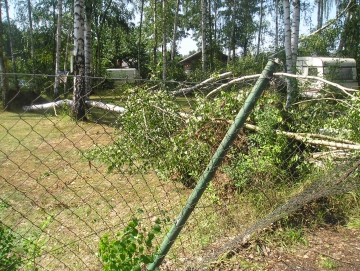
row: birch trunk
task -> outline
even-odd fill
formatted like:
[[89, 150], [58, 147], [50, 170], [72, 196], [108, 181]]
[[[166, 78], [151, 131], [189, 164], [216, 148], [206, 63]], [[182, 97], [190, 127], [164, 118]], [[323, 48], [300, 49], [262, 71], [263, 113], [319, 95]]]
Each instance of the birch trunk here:
[[55, 78], [54, 91], [54, 95], [53, 100], [56, 101], [59, 97], [59, 77], [60, 63], [61, 45], [61, 41], [62, 21], [62, 0], [58, 0], [58, 20], [57, 24], [56, 43], [56, 51], [55, 70]]
[[85, 67], [84, 38], [84, 0], [75, 0], [74, 5], [74, 53], [75, 67], [74, 71], [75, 73], [74, 80], [73, 101], [71, 111], [72, 111], [72, 115], [75, 120], [85, 120], [86, 107], [85, 100], [86, 102], [85, 79]]
[[91, 76], [92, 56], [93, 56], [92, 51], [92, 41], [91, 28], [92, 22], [91, 18], [92, 14], [92, 1], [87, 0], [85, 4], [85, 27], [84, 31], [85, 45], [84, 47], [85, 51], [85, 85], [86, 99], [88, 99], [90, 95], [91, 91]]
[[258, 38], [257, 41], [257, 48], [256, 55], [258, 56], [259, 54], [261, 39], [262, 26], [263, 14], [263, 0], [260, 0], [259, 22]]
[[[4, 57], [4, 50], [3, 31], [3, 24], [1, 23], [0, 25], [0, 71], [1, 75], [0, 80], [1, 80], [0, 85], [2, 92], [2, 99], [3, 107], [6, 108], [8, 101], [8, 94], [9, 90], [8, 79], [7, 77], [5, 64]], [[0, 1], [0, 23], [1, 21], [2, 23], [2, 4]]]
[[236, 0], [233, 1], [232, 18], [232, 24], [231, 41], [232, 58], [234, 61], [235, 59], [235, 20], [236, 4]]
[[214, 69], [214, 61], [213, 44], [213, 31], [212, 20], [211, 11], [212, 13], [211, 6], [211, 2], [212, 1], [208, 0], [208, 12], [207, 10], [209, 21], [209, 41], [209, 45], [208, 52], [209, 50], [210, 62], [209, 60], [210, 68], [209, 66], [211, 73]]
[[[283, 0], [284, 16], [284, 31], [285, 36], [284, 43], [286, 58], [286, 65], [287, 73], [292, 73], [292, 59], [291, 44], [291, 40], [290, 9], [290, 5], [289, 0]], [[290, 78], [286, 78], [287, 87], [287, 91], [286, 108], [290, 107], [293, 96], [292, 98], [293, 91], [292, 87], [291, 80]]]
[[278, 36], [279, 38], [279, 0], [275, 0], [275, 51], [277, 51], [279, 47]]
[[202, 71], [205, 72], [206, 72], [206, 0], [201, 0], [201, 4], [202, 20], [201, 18], [202, 24], [201, 22], [202, 28]]
[[165, 83], [167, 75], [167, 61], [166, 56], [167, 52], [166, 43], [166, 0], [162, 0], [163, 18], [162, 17], [163, 23], [162, 21], [163, 29], [162, 28], [163, 32], [162, 34], [163, 38], [162, 44], [163, 42], [163, 52], [162, 50], [163, 58], [163, 69], [162, 78], [164, 82]]
[[27, 1], [28, 7], [29, 25], [30, 38], [31, 52], [32, 65], [33, 73], [35, 73], [34, 53], [34, 49], [33, 32], [32, 15], [32, 8], [30, 0]]
[[320, 29], [322, 27], [323, 17], [323, 0], [317, 0], [317, 7], [318, 5], [317, 14], [317, 29]]
[[173, 34], [172, 46], [171, 55], [171, 61], [174, 61], [176, 50], [177, 32], [177, 27], [178, 19], [180, 4], [180, 0], [177, 0], [176, 4], [176, 8], [174, 21]]
[[293, 18], [292, 22], [291, 41], [291, 45], [292, 65], [292, 72], [296, 71], [295, 70], [297, 57], [298, 51], [299, 36], [300, 16], [300, 0], [293, 0], [292, 4], [293, 6]]
[[156, 73], [157, 59], [157, 45], [158, 47], [157, 40], [157, 25], [156, 27], [157, 19], [156, 20], [157, 12], [157, 5], [156, 0], [154, 0], [153, 20], [154, 34], [154, 39], [153, 56], [153, 75], [157, 74]]
[[[343, 51], [345, 42], [345, 38], [344, 31], [342, 31], [340, 35], [340, 39], [337, 51], [336, 50], [336, 54], [339, 54]], [[348, 11], [347, 9], [346, 19], [345, 17], [344, 26], [345, 26], [350, 19], [351, 14], [349, 9]]]
[[139, 30], [138, 47], [138, 75], [141, 75], [141, 48], [142, 30], [143, 19], [144, 1], [146, 0], [141, 0], [140, 20], [139, 26]]
[[8, 0], [4, 0], [5, 2], [5, 6], [6, 14], [8, 25], [9, 40], [10, 48], [10, 52], [12, 60], [13, 72], [15, 75], [14, 74], [15, 86], [16, 90], [19, 90], [19, 85], [17, 77], [17, 69], [16, 60], [13, 49], [13, 39], [12, 30], [9, 13], [9, 9]]

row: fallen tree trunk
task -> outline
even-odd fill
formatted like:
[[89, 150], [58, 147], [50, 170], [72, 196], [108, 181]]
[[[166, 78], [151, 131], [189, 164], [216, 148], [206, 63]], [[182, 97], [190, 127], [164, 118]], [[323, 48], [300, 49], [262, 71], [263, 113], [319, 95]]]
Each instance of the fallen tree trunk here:
[[225, 72], [227, 73], [220, 74], [220, 75], [209, 78], [194, 86], [187, 88], [183, 88], [179, 90], [171, 92], [174, 96], [177, 96], [184, 95], [193, 91], [208, 84], [218, 80], [226, 78], [232, 75], [232, 72]]
[[[23, 106], [23, 110], [25, 111], [34, 110], [44, 110], [61, 106], [66, 105], [67, 105], [71, 106], [73, 102], [72, 100], [66, 99], [65, 100], [61, 100], [44, 104], [40, 104], [27, 106]], [[102, 102], [98, 101], [92, 101], [88, 100], [84, 102], [89, 106], [94, 108], [98, 108], [119, 113], [124, 113], [125, 109], [125, 108], [116, 105], [110, 104], [106, 104]]]

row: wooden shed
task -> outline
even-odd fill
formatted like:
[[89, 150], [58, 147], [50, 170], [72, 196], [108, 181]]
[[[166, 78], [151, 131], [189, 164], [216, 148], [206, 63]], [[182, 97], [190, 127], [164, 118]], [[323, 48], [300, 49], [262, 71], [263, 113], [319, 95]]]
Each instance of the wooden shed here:
[[[194, 70], [194, 68], [201, 65], [202, 55], [202, 51], [199, 51], [191, 55], [180, 61], [178, 62], [183, 65], [183, 70], [184, 68], [185, 73], [189, 73]], [[224, 64], [227, 63], [227, 55], [226, 55], [221, 52], [214, 52], [214, 57], [219, 61], [223, 62]], [[209, 52], [207, 49], [207, 59], [209, 56]]]

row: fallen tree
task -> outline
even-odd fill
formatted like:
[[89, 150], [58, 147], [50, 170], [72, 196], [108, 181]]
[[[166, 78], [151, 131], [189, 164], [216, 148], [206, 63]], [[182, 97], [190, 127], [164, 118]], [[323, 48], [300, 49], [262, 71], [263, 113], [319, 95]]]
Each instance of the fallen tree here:
[[[56, 111], [55, 108], [58, 107], [66, 105], [71, 106], [73, 103], [73, 101], [68, 99], [64, 99], [66, 100], [61, 100], [54, 102], [47, 103], [43, 104], [39, 104], [27, 106], [23, 106], [23, 110], [25, 111], [34, 110], [44, 110], [48, 109], [53, 108], [56, 115]], [[86, 105], [94, 108], [98, 108], [119, 113], [121, 113], [121, 114], [125, 112], [125, 108], [116, 105], [110, 104], [106, 104], [102, 102], [98, 101], [94, 101], [89, 100], [85, 101]]]
[[[326, 80], [320, 77], [312, 76], [297, 75], [293, 74], [283, 73], [275, 73], [272, 75], [277, 76], [282, 76], [286, 77], [299, 78], [309, 80], [314, 79], [312, 80], [317, 80], [340, 89], [344, 94], [353, 99], [358, 99], [354, 96], [349, 92], [358, 92], [359, 90], [344, 87], [339, 84]], [[256, 74], [254, 75], [245, 76], [238, 78], [234, 79], [218, 87], [207, 94], [206, 98], [208, 98], [213, 95], [217, 93], [221, 90], [231, 85], [233, 85], [242, 81], [250, 79], [258, 78], [261, 74]]]

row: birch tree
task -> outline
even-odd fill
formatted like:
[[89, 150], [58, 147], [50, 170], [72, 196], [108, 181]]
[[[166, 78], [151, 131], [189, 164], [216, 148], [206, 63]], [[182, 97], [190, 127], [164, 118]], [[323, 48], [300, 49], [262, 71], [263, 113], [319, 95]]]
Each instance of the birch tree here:
[[275, 0], [275, 50], [277, 51], [279, 47], [279, 0]]
[[[202, 71], [205, 72], [206, 72], [206, 0], [201, 0], [201, 13], [202, 17], [201, 19], [202, 43], [201, 41], [202, 47]], [[211, 0], [207, 0], [209, 1]]]
[[92, 27], [91, 29], [92, 23], [92, 13], [93, 7], [92, 2], [91, 0], [87, 0], [85, 4], [85, 27], [84, 31], [85, 45], [84, 49], [85, 51], [85, 89], [87, 97], [87, 99], [90, 94], [91, 90], [91, 78], [92, 54], [92, 33], [91, 35]]
[[163, 17], [162, 15], [163, 33], [162, 32], [163, 40], [163, 52], [162, 50], [163, 56], [163, 71], [162, 78], [165, 84], [166, 78], [167, 62], [166, 53], [167, 55], [166, 40], [166, 4], [166, 0], [162, 0], [162, 9]]
[[180, 5], [180, 0], [176, 0], [176, 7], [174, 19], [173, 34], [172, 46], [171, 51], [171, 61], [174, 61], [176, 49], [177, 34], [178, 22], [179, 13]]
[[30, 40], [30, 44], [31, 48], [30, 50], [32, 61], [33, 74], [34, 72], [35, 74], [35, 58], [34, 47], [33, 30], [32, 10], [32, 6], [30, 0], [27, 1], [28, 8], [29, 26]]
[[9, 9], [8, 0], [4, 0], [5, 2], [5, 6], [6, 14], [8, 25], [8, 31], [9, 37], [8, 35], [9, 40], [10, 48], [9, 47], [12, 60], [13, 71], [15, 75], [14, 77], [15, 83], [15, 87], [17, 91], [19, 88], [19, 84], [17, 78], [17, 69], [16, 60], [13, 47], [13, 38], [11, 22], [10, 23]]
[[146, 0], [141, 0], [140, 13], [139, 31], [138, 46], [138, 74], [141, 75], [141, 51], [142, 33], [143, 18], [144, 8], [144, 1]]
[[258, 33], [257, 46], [256, 55], [259, 55], [261, 39], [262, 28], [263, 14], [263, 0], [260, 0], [260, 4], [259, 19], [259, 26]]
[[58, 0], [58, 19], [57, 24], [56, 43], [56, 51], [55, 70], [55, 75], [54, 94], [54, 101], [56, 101], [59, 97], [59, 80], [60, 82], [59, 75], [60, 65], [61, 45], [61, 41], [62, 21], [62, 0]]
[[0, 80], [1, 80], [0, 85], [2, 92], [2, 101], [4, 108], [6, 108], [8, 101], [8, 91], [9, 93], [8, 84], [8, 79], [7, 77], [5, 64], [4, 57], [4, 48], [3, 33], [2, 14], [2, 3], [0, 0], [0, 73], [2, 74]]
[[85, 60], [84, 39], [85, 41], [84, 32], [84, 0], [75, 0], [74, 3], [74, 50], [73, 52], [75, 64], [74, 74], [75, 72], [74, 80], [73, 101], [71, 111], [73, 118], [77, 120], [85, 120], [86, 107], [86, 103], [85, 74]]
[[[284, 20], [285, 42], [286, 65], [287, 73], [293, 74], [295, 69], [298, 50], [299, 29], [300, 21], [300, 0], [293, 0], [293, 19], [291, 25], [290, 14], [290, 4], [289, 0], [283, 0], [284, 16]], [[286, 78], [287, 86], [287, 91], [286, 108], [290, 107], [296, 93], [296, 89], [294, 84], [294, 80], [290, 79], [291, 78]]]
[[157, 38], [158, 40], [157, 27], [157, 0], [154, 0], [153, 3], [154, 3], [153, 10], [153, 20], [154, 38], [153, 55], [153, 72], [154, 76], [156, 74], [157, 58], [157, 51], [158, 43]]

